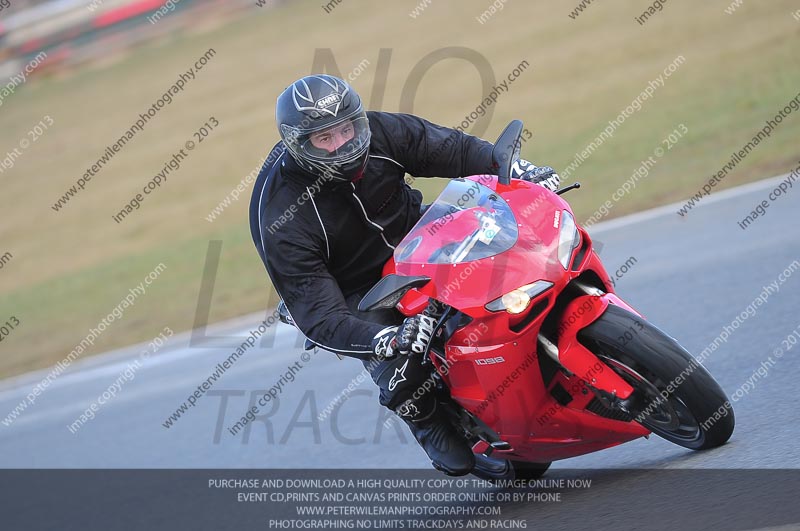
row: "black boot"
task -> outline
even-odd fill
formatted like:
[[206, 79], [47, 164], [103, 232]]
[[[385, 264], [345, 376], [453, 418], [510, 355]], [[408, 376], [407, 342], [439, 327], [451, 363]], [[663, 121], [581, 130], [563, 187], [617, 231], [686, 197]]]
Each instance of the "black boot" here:
[[[436, 399], [419, 401], [408, 400], [395, 411], [407, 424], [415, 438], [431, 460], [434, 467], [448, 475], [457, 476], [469, 474], [475, 466], [475, 458], [470, 446], [464, 437], [458, 433], [451, 424]], [[426, 416], [417, 406], [427, 402], [426, 407], [433, 407]]]
[[380, 389], [380, 403], [393, 411], [407, 423], [412, 433], [429, 457], [434, 467], [450, 475], [464, 475], [470, 473], [474, 466], [475, 460], [470, 446], [466, 440], [450, 423], [444, 411], [428, 385], [431, 373], [430, 369], [423, 367], [421, 357], [411, 356], [396, 356], [389, 359], [385, 359], [374, 365], [366, 361], [365, 365]]

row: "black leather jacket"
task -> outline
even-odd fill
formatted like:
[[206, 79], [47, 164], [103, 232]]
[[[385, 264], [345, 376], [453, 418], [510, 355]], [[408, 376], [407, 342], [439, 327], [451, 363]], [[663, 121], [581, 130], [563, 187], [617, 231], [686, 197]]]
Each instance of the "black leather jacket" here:
[[293, 320], [306, 337], [323, 348], [348, 356], [365, 359], [371, 355], [371, 340], [384, 326], [358, 319], [348, 308], [344, 299], [356, 293], [363, 294], [380, 279], [383, 266], [392, 255], [394, 248], [419, 219], [422, 194], [403, 180], [406, 173], [416, 177], [454, 177], [490, 173], [492, 144], [456, 130], [438, 126], [413, 115], [378, 112], [367, 112], [372, 135], [369, 158], [363, 178], [352, 183], [328, 181], [299, 168], [280, 141], [273, 149], [255, 183], [250, 208], [250, 221], [252, 237], [274, 286], [285, 302]]

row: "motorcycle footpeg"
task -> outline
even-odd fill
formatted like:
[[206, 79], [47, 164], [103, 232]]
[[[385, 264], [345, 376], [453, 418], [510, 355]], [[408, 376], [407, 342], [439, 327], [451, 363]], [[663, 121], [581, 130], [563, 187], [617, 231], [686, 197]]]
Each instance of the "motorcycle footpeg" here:
[[488, 458], [492, 455], [495, 450], [504, 451], [509, 451], [514, 449], [508, 442], [498, 440], [493, 442], [487, 441], [488, 445], [482, 454], [484, 456]]

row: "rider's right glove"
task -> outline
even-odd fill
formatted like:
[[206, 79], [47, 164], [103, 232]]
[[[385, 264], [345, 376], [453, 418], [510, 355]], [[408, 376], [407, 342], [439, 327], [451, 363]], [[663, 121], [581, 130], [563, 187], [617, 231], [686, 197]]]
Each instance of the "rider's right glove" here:
[[373, 337], [372, 346], [373, 351], [378, 357], [387, 359], [399, 355], [421, 355], [430, 343], [437, 320], [433, 317], [424, 314], [420, 314], [405, 319], [399, 327], [395, 326], [386, 327]]
[[551, 191], [555, 192], [558, 188], [560, 184], [560, 178], [553, 168], [546, 166], [536, 166], [530, 162], [524, 159], [518, 159], [512, 166], [512, 177], [529, 181], [546, 188]]

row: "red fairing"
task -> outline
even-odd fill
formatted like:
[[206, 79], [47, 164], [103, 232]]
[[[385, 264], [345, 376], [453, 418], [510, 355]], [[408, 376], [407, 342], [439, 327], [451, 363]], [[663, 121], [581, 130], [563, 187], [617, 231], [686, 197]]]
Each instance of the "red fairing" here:
[[[428, 296], [438, 299], [473, 319], [452, 334], [446, 344], [446, 363], [432, 355], [432, 361], [449, 387], [454, 400], [483, 421], [513, 448], [509, 451], [496, 451], [494, 455], [536, 462], [568, 458], [606, 448], [649, 434], [639, 423], [608, 419], [586, 409], [595, 396], [590, 386], [626, 399], [633, 389], [577, 340], [577, 332], [597, 319], [611, 303], [633, 310], [616, 296], [587, 232], [576, 226], [579, 241], [570, 251], [567, 270], [561, 263], [558, 250], [562, 230], [571, 236], [571, 207], [557, 195], [528, 181], [514, 180], [507, 186], [500, 185], [495, 176], [481, 175], [453, 181], [398, 246], [394, 257], [384, 269], [384, 274], [423, 275], [433, 279], [422, 288], [409, 290], [397, 306], [406, 316], [424, 310]], [[558, 360], [563, 368], [546, 384], [537, 353], [537, 338], [543, 323], [554, 308], [558, 296], [570, 282], [585, 273], [602, 282], [604, 294], [579, 296], [569, 303], [558, 317]], [[485, 307], [508, 292], [544, 280], [553, 285], [533, 296], [526, 309], [515, 315], [503, 309], [491, 311]], [[558, 385], [571, 397], [558, 403], [551, 391]]]

